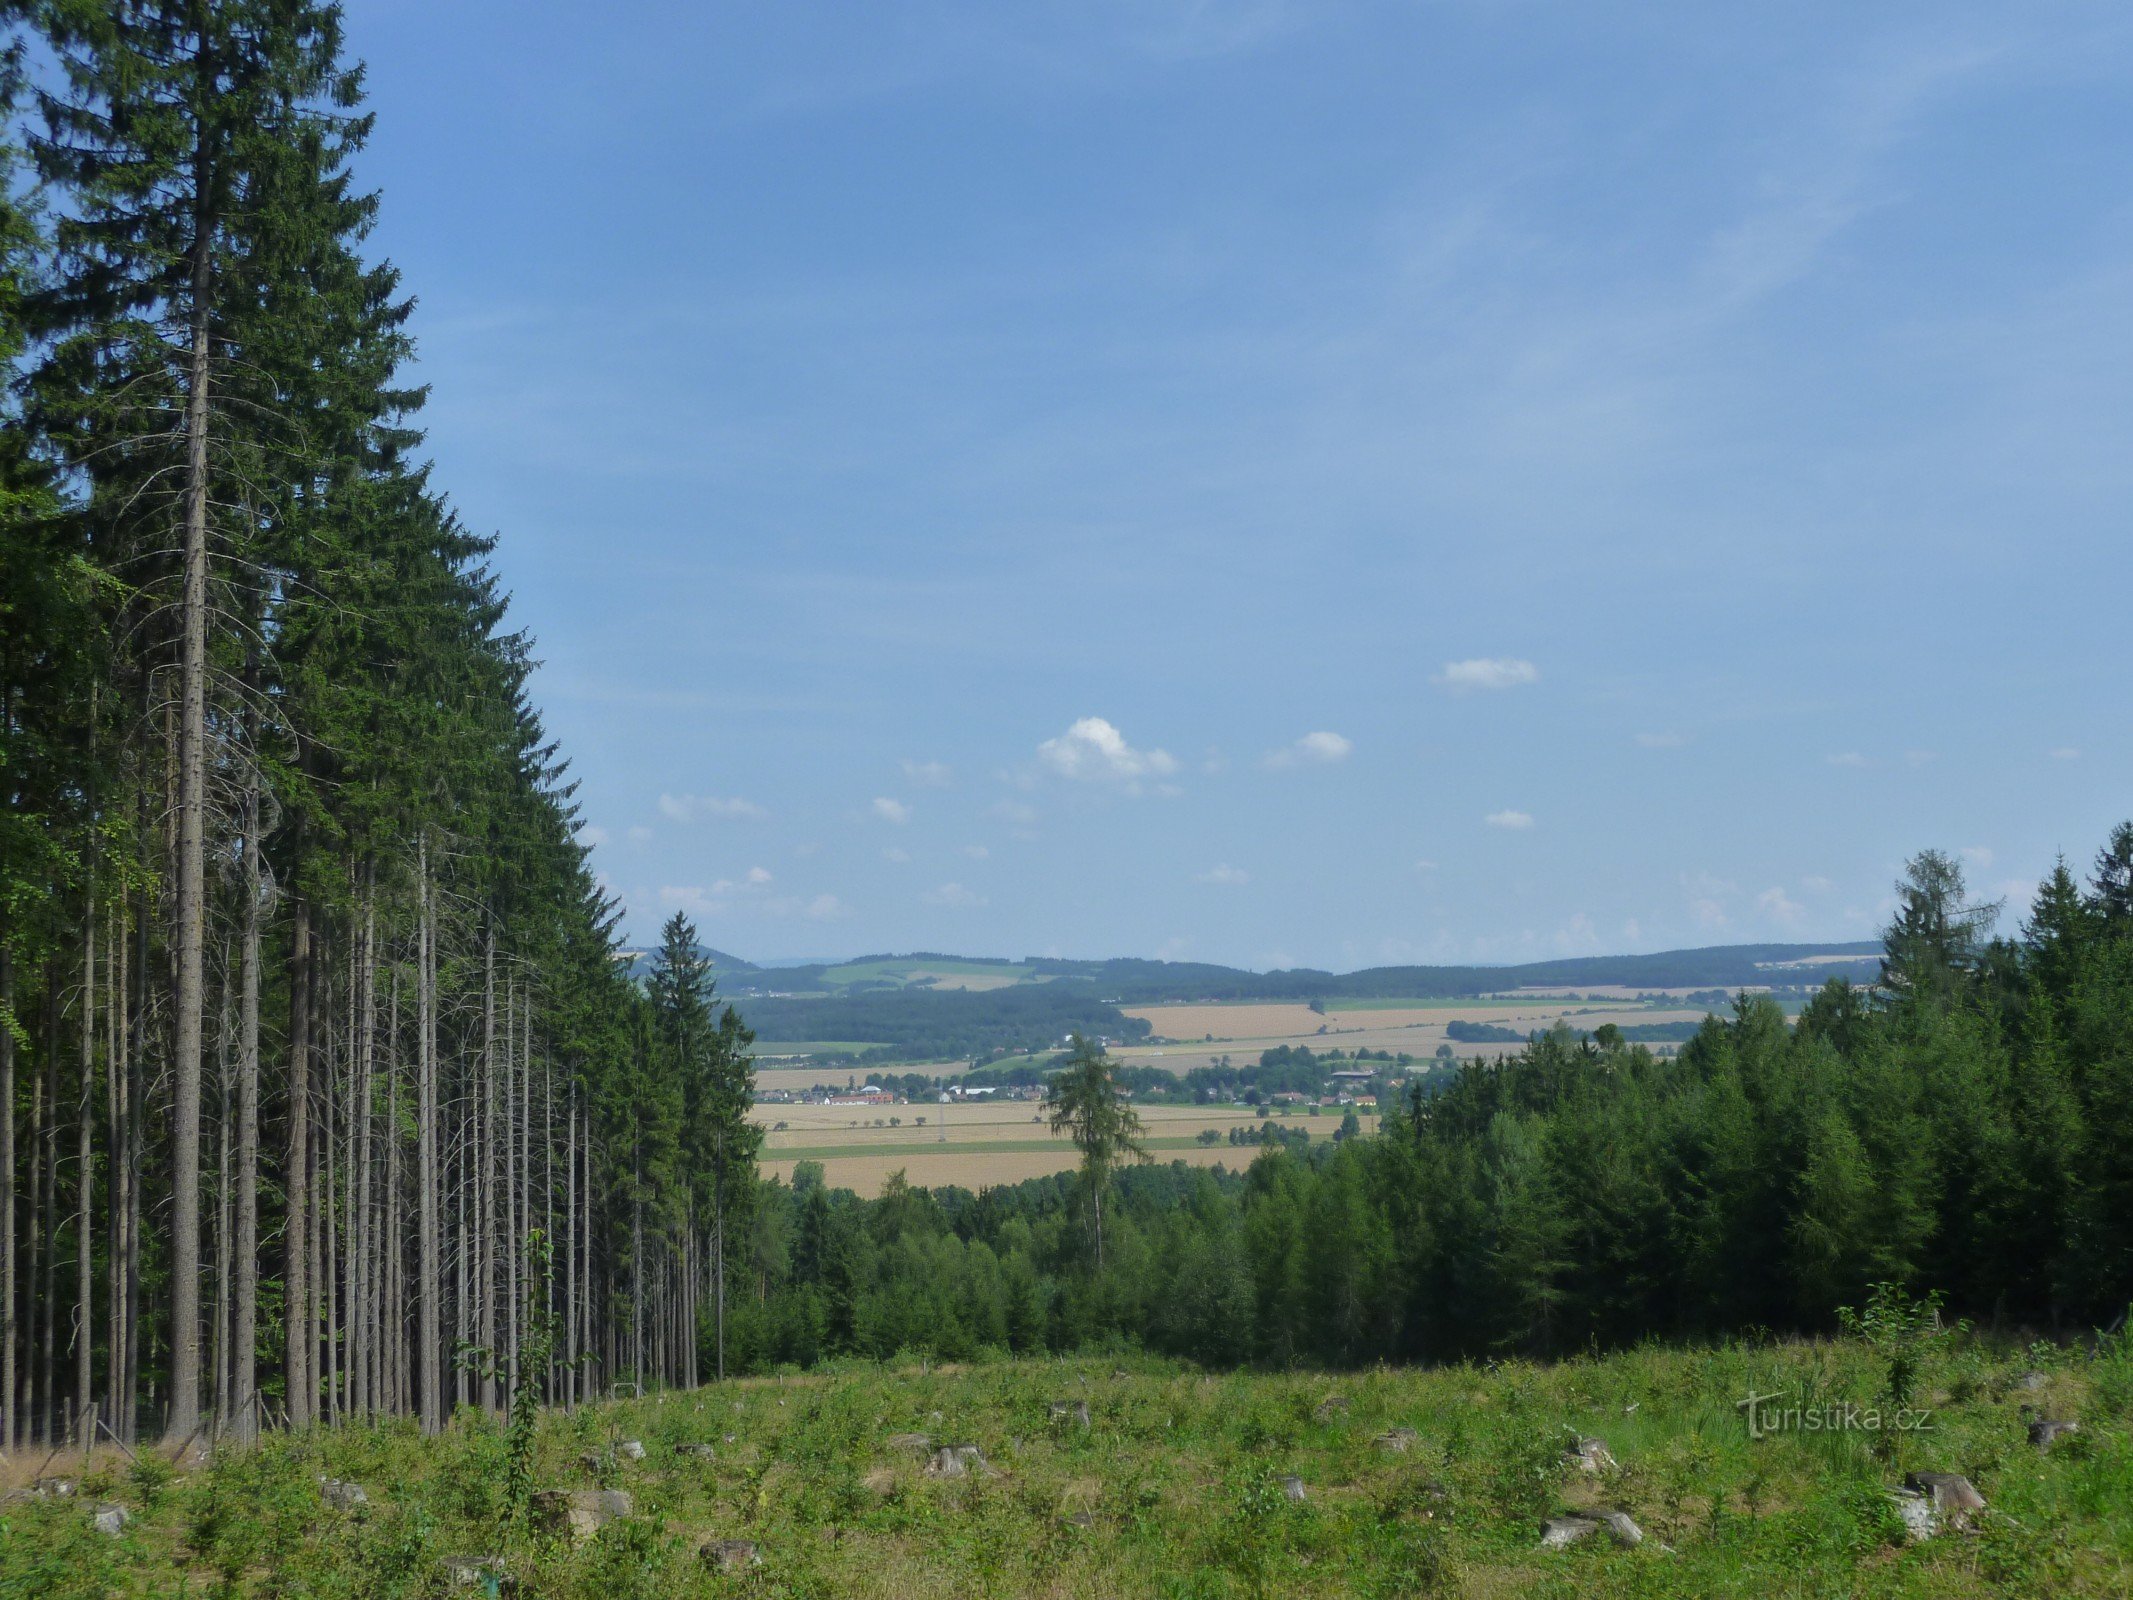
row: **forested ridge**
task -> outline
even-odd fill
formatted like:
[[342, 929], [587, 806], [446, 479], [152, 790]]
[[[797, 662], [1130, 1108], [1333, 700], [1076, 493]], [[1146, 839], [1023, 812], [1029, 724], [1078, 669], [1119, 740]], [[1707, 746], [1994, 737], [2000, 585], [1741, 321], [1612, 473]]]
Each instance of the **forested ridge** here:
[[334, 6], [301, 0], [20, 0], [8, 6], [6, 185], [0, 185], [0, 348], [13, 380], [0, 437], [0, 1395], [0, 1444], [159, 1433], [173, 1443], [369, 1414], [413, 1413], [434, 1430], [456, 1403], [586, 1396], [617, 1380], [693, 1378], [700, 1303], [714, 1327], [723, 1221], [748, 1162], [746, 1036], [683, 952], [638, 988], [613, 960], [615, 911], [586, 868], [564, 764], [527, 697], [530, 641], [511, 628], [489, 538], [464, 527], [422, 460], [405, 286], [364, 247], [379, 205], [349, 174], [370, 127]]
[[1863, 1305], [1880, 1282], [1944, 1295], [1950, 1315], [2068, 1333], [2115, 1321], [2133, 1291], [2133, 823], [2115, 830], [2086, 887], [2061, 864], [2009, 938], [1987, 937], [1995, 908], [1970, 904], [1957, 863], [1929, 850], [1910, 865], [1878, 984], [1832, 980], [1792, 1024], [1772, 1000], [1746, 994], [1667, 1059], [1604, 1025], [1587, 1038], [1560, 1027], [1509, 1058], [1431, 1075], [1373, 1136], [1262, 1154], [1239, 1175], [1173, 1165], [1121, 1166], [1105, 1222], [1105, 1270], [1092, 1271], [1085, 1182], [1069, 1176], [984, 1193], [893, 1187], [875, 1202], [825, 1190], [809, 1168], [760, 1212], [752, 1259], [762, 1292], [750, 1301], [737, 1346], [754, 1366], [910, 1350], [948, 1356], [1137, 1345], [1211, 1364], [1334, 1365], [1569, 1353], [1651, 1339], [1832, 1330], [1838, 1307]]

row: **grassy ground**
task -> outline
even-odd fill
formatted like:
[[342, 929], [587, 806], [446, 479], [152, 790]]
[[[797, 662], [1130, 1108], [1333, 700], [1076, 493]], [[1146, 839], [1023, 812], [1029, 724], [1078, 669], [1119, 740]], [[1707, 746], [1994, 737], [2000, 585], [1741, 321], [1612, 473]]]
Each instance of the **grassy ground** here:
[[[227, 1455], [193, 1473], [99, 1463], [74, 1499], [19, 1500], [0, 1508], [0, 1595], [386, 1596], [447, 1593], [447, 1557], [496, 1555], [521, 1596], [1069, 1597], [1390, 1596], [2118, 1596], [2133, 1593], [2133, 1357], [1997, 1348], [1953, 1336], [1936, 1341], [1917, 1391], [1934, 1425], [1921, 1432], [1800, 1432], [1750, 1439], [1735, 1401], [1750, 1391], [1807, 1403], [1875, 1400], [1883, 1368], [1856, 1343], [1629, 1353], [1594, 1361], [1340, 1375], [1206, 1376], [1142, 1360], [1004, 1363], [958, 1371], [868, 1369], [751, 1383], [543, 1418], [531, 1481], [540, 1486], [626, 1488], [635, 1511], [580, 1545], [536, 1534], [507, 1513], [506, 1441], [493, 1423], [465, 1417], [437, 1442], [400, 1428], [354, 1430]], [[1884, 1489], [1917, 1468], [1968, 1474], [1991, 1507], [1974, 1530], [1906, 1546]], [[1640, 1548], [1617, 1548], [1601, 1535], [1560, 1553], [1537, 1546], [1544, 1516], [1586, 1506], [1626, 1508], [1649, 1536]], [[979, 1445], [999, 1475], [933, 1479], [900, 1433]], [[2020, 1403], [2081, 1420], [2083, 1431], [2045, 1455], [2026, 1444]], [[695, 1554], [705, 1538], [754, 1540], [763, 1564], [729, 1576]], [[1574, 1433], [1603, 1438], [1619, 1466], [1587, 1476], [1562, 1456]], [[352, 1512], [324, 1506], [322, 1474], [361, 1483], [372, 1503]], [[92, 1530], [87, 1501], [124, 1504], [137, 1516], [118, 1538]], [[592, 1470], [579, 1457], [639, 1438], [647, 1458]], [[1092, 1426], [1050, 1421], [1051, 1400], [1087, 1401]], [[1376, 1442], [1393, 1427], [1416, 1431], [1405, 1454]], [[2047, 1375], [2036, 1391], [2016, 1381], [2030, 1367]]]

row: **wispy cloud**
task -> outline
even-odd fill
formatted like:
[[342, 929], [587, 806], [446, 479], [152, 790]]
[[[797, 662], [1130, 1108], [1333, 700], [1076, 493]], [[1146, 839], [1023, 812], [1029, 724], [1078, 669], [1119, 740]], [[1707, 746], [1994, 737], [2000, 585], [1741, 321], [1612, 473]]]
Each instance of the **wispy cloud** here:
[[1221, 863], [1197, 875], [1196, 881], [1206, 884], [1221, 885], [1241, 885], [1250, 882], [1250, 874], [1245, 870], [1226, 863]]
[[1792, 898], [1780, 887], [1772, 886], [1758, 895], [1756, 903], [1759, 908], [1775, 921], [1789, 925], [1797, 923], [1804, 914], [1804, 907]]
[[1536, 666], [1530, 661], [1514, 658], [1476, 658], [1447, 663], [1432, 681], [1455, 692], [1478, 691], [1501, 691], [1538, 682], [1540, 675]]
[[907, 804], [890, 796], [875, 797], [871, 803], [871, 811], [876, 817], [893, 824], [901, 826], [909, 822], [912, 815], [912, 808]]
[[2063, 746], [2055, 748], [2049, 752], [2051, 758], [2060, 761], [2074, 761], [2080, 758], [2081, 752], [2078, 748], [2070, 746]]
[[1334, 764], [1345, 760], [1353, 751], [1353, 741], [1335, 732], [1315, 731], [1304, 735], [1290, 745], [1268, 753], [1262, 763], [1269, 768], [1278, 769], [1302, 765], [1321, 765]]
[[1526, 812], [1514, 809], [1505, 809], [1488, 814], [1484, 819], [1486, 825], [1499, 830], [1519, 831], [1531, 829], [1534, 824], [1534, 817]]
[[923, 898], [927, 904], [956, 908], [971, 908], [983, 906], [987, 903], [984, 896], [956, 882], [948, 882], [926, 892]]
[[907, 758], [900, 762], [901, 769], [907, 781], [918, 787], [933, 788], [947, 788], [952, 782], [952, 770], [947, 764], [932, 760], [920, 761]]
[[1869, 758], [1856, 750], [1829, 754], [1825, 758], [1825, 763], [1833, 767], [1852, 769], [1864, 769], [1871, 765]]
[[671, 821], [687, 824], [702, 819], [725, 819], [760, 820], [768, 816], [767, 809], [744, 798], [662, 793], [656, 802], [661, 815]]

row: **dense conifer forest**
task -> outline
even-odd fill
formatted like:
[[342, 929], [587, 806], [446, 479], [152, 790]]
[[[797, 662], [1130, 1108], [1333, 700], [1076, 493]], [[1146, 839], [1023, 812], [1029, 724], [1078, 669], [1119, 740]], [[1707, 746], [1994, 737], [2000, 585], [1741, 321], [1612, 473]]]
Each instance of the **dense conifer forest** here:
[[[614, 911], [585, 866], [563, 763], [526, 696], [530, 642], [511, 628], [489, 538], [464, 526], [423, 464], [405, 287], [364, 245], [378, 207], [348, 171], [370, 128], [334, 6], [273, 0], [111, 4], [12, 4], [0, 241], [0, 339], [12, 378], [0, 449], [0, 1259], [0, 1449], [36, 1439], [233, 1436], [366, 1414], [413, 1413], [434, 1430], [454, 1405], [524, 1392], [562, 1401], [628, 1382], [695, 1378], [699, 1311], [715, 1326], [722, 1223], [747, 1160], [745, 1035], [709, 1003], [690, 950], [635, 987], [613, 961]], [[538, 1323], [546, 1353], [536, 1374], [518, 1370]]]
[[1863, 1305], [1880, 1282], [1943, 1295], [1948, 1315], [2069, 1335], [2116, 1322], [2133, 1290], [2133, 823], [2115, 829], [2085, 886], [2062, 864], [2007, 939], [1987, 936], [1995, 908], [1970, 903], [1957, 862], [1928, 850], [1909, 866], [1878, 985], [1831, 981], [1793, 1025], [1769, 998], [1746, 994], [1667, 1059], [1605, 1025], [1586, 1038], [1558, 1028], [1508, 1059], [1430, 1075], [1377, 1136], [1262, 1153], [1240, 1176], [1155, 1165], [1119, 1169], [1101, 1276], [1090, 1269], [1083, 1186], [1072, 1176], [977, 1194], [894, 1189], [874, 1203], [825, 1192], [808, 1174], [761, 1212], [753, 1255], [761, 1285], [739, 1340], [752, 1365], [810, 1361], [824, 1354], [972, 1353], [1140, 1345], [1212, 1365], [1335, 1366], [1581, 1352], [1651, 1340], [1834, 1330], [1838, 1308]]

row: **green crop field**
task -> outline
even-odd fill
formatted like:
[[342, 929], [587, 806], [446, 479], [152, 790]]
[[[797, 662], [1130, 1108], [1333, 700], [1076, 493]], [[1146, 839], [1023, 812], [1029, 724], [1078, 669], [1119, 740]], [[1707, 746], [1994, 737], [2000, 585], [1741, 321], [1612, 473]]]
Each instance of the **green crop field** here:
[[[400, 1597], [456, 1593], [595, 1600], [712, 1596], [925, 1600], [1063, 1597], [1228, 1600], [1232, 1597], [1607, 1596], [1908, 1597], [2123, 1596], [2133, 1589], [2133, 1346], [2114, 1340], [2102, 1356], [1945, 1336], [1925, 1360], [1914, 1401], [1928, 1427], [1750, 1434], [1737, 1401], [1751, 1393], [1816, 1407], [1885, 1405], [1883, 1361], [1861, 1343], [1799, 1343], [1631, 1353], [1559, 1364], [1223, 1376], [1127, 1357], [944, 1369], [849, 1367], [543, 1416], [517, 1479], [498, 1423], [466, 1412], [434, 1441], [404, 1425], [345, 1428], [224, 1453], [195, 1471], [101, 1457], [68, 1497], [17, 1497], [0, 1512], [0, 1592], [14, 1597], [129, 1595]], [[1913, 1470], [1965, 1474], [1986, 1502], [1964, 1525], [1910, 1543], [1889, 1490]], [[1598, 1526], [1565, 1550], [1541, 1547], [1547, 1518], [1621, 1511], [1642, 1539], [1631, 1547]], [[516, 1512], [515, 1493], [622, 1490], [575, 1536], [546, 1501]], [[2023, 1405], [2082, 1422], [2047, 1452], [2026, 1442]], [[365, 1504], [329, 1505], [322, 1478], [358, 1485]], [[940, 1447], [968, 1445], [961, 1475], [941, 1475]], [[1588, 1472], [1571, 1452], [1581, 1437], [1604, 1445]], [[91, 1522], [104, 1506], [127, 1514], [116, 1534]]]

